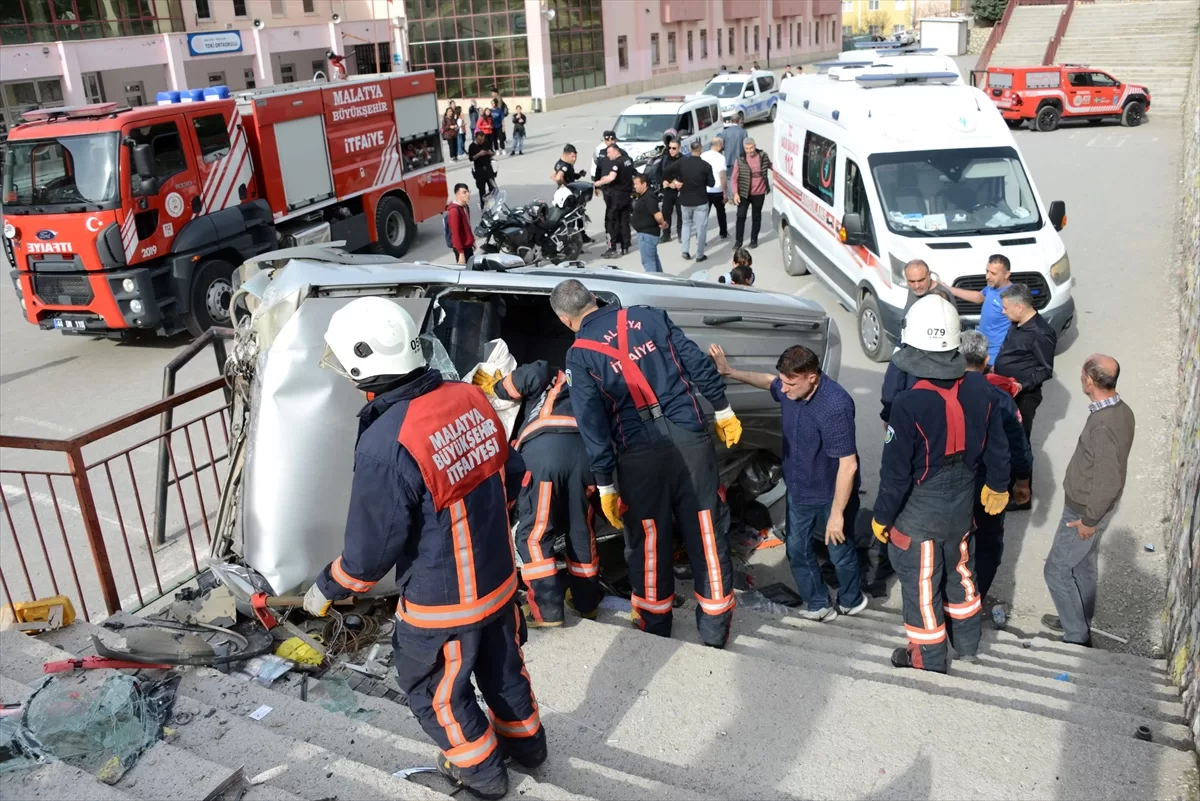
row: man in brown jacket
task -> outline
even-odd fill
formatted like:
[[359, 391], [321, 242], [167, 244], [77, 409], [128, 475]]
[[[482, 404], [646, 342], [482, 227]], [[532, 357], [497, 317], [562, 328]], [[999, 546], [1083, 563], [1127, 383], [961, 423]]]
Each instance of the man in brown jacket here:
[[1095, 353], [1084, 362], [1081, 377], [1082, 390], [1090, 398], [1089, 414], [1064, 478], [1065, 506], [1044, 569], [1044, 578], [1059, 616], [1045, 615], [1042, 620], [1047, 627], [1063, 632], [1063, 642], [1091, 647], [1091, 620], [1094, 613], [1097, 587], [1097, 558], [1100, 541], [1124, 488], [1129, 454], [1135, 434], [1134, 413], [1121, 399], [1116, 390], [1120, 369], [1116, 359]]

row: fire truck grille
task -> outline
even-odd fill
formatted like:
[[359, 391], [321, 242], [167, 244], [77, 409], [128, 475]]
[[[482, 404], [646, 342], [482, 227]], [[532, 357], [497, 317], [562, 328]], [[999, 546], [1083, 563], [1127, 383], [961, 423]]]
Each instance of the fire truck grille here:
[[[1045, 279], [1040, 273], [1032, 272], [1012, 272], [1009, 279], [1014, 283], [1020, 283], [1028, 286], [1033, 296], [1033, 304], [1035, 309], [1040, 310], [1046, 307], [1052, 297]], [[955, 280], [954, 286], [968, 290], [980, 291], [987, 285], [985, 276], [981, 275], [963, 277]], [[981, 311], [981, 306], [961, 299], [955, 299], [956, 308], [960, 315], [978, 315]]]
[[34, 291], [43, 303], [50, 305], [86, 306], [92, 302], [94, 294], [87, 276], [75, 275], [58, 275], [50, 273], [34, 273], [33, 278]]

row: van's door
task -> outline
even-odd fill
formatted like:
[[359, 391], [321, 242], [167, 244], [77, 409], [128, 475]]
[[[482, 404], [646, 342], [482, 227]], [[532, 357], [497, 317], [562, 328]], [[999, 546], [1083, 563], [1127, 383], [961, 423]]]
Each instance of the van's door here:
[[843, 174], [844, 178], [841, 202], [843, 219], [846, 214], [858, 214], [863, 221], [867, 243], [847, 248], [865, 272], [865, 277], [873, 286], [884, 302], [888, 302], [887, 289], [890, 283], [887, 270], [883, 263], [879, 229], [874, 218], [874, 209], [878, 206], [872, 202], [868, 187], [868, 176], [864, 176], [865, 160], [861, 160], [864, 167], [860, 167], [860, 159], [852, 153], [844, 151]]
[[681, 153], [685, 155], [689, 152], [689, 147], [691, 142], [697, 135], [697, 123], [692, 110], [683, 110], [677, 116], [675, 127], [677, 137], [681, 143]]
[[710, 106], [702, 106], [694, 109], [697, 131], [704, 150], [708, 150], [714, 137], [719, 130], [715, 125], [719, 117], [715, 103]]

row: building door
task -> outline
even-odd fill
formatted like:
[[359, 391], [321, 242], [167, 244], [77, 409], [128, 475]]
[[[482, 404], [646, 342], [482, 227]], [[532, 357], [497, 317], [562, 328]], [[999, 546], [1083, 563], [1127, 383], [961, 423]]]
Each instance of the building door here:
[[105, 102], [105, 96], [102, 81], [99, 73], [93, 72], [91, 73], [85, 73], [81, 76], [82, 84], [88, 104], [96, 104]]

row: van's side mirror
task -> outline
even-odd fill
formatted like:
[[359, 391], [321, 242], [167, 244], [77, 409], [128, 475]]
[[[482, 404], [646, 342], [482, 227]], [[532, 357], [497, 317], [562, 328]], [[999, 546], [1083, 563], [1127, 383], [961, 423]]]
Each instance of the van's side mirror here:
[[1067, 218], [1065, 202], [1060, 200], [1055, 200], [1050, 203], [1048, 211], [1048, 216], [1051, 223], [1056, 231], [1061, 231], [1067, 225]]
[[752, 98], [754, 93], [752, 89], [746, 89], [743, 94], [744, 99], [745, 98]]
[[855, 246], [862, 246], [867, 244], [864, 222], [860, 213], [848, 213], [843, 216], [839, 237], [844, 244]]

